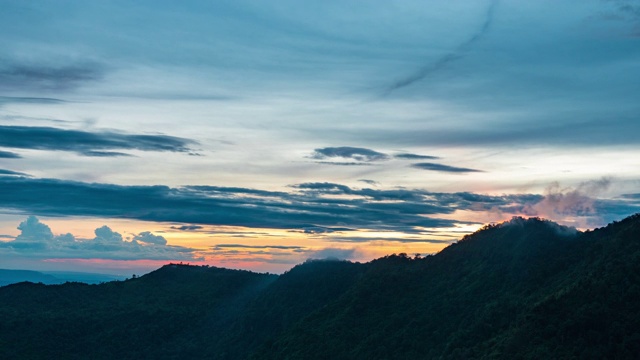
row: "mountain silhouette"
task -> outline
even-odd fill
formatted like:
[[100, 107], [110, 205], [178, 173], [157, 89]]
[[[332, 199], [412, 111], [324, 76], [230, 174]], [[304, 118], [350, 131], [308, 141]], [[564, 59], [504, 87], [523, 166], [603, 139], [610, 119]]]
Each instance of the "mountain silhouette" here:
[[219, 268], [171, 264], [138, 278], [95, 285], [72, 283], [49, 285], [23, 283], [0, 287], [0, 358], [135, 359], [473, 359], [607, 358], [632, 359], [640, 355], [640, 215], [635, 215], [597, 230], [582, 232], [546, 220], [517, 218], [497, 225], [488, 225], [434, 255], [413, 258], [403, 254], [387, 256], [364, 264], [341, 261], [308, 261], [279, 276]]

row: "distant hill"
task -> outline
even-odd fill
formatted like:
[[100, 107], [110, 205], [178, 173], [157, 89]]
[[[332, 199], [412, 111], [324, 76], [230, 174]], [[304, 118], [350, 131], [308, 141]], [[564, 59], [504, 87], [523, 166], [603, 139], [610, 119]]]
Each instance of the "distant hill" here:
[[16, 270], [0, 269], [0, 286], [4, 286], [10, 284], [28, 281], [28, 282], [50, 284], [58, 284], [62, 282], [61, 280], [51, 275], [45, 274], [40, 272], [27, 270]]
[[635, 359], [640, 351], [640, 215], [636, 215], [593, 231], [581, 232], [545, 220], [516, 218], [502, 224], [487, 226], [435, 255], [422, 258], [393, 255], [362, 264], [339, 261], [308, 261], [279, 276], [209, 267], [170, 264], [139, 278], [94, 285], [74, 283], [51, 285], [23, 283], [0, 287], [0, 358], [5, 359], [87, 359], [416, 359]]
[[18, 270], [0, 269], [0, 286], [4, 286], [15, 283], [24, 282], [41, 283], [49, 285], [54, 284], [61, 284], [67, 282], [81, 282], [91, 284], [119, 280], [124, 280], [124, 277], [115, 275], [77, 272], [50, 271], [42, 272], [27, 270]]

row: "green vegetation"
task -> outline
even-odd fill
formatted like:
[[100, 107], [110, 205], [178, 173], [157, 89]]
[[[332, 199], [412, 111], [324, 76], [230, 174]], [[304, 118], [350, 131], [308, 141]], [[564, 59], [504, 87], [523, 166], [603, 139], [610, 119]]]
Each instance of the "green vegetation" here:
[[544, 220], [516, 218], [504, 224], [486, 227], [433, 256], [422, 258], [395, 254], [364, 264], [337, 261], [309, 261], [280, 276], [208, 267], [169, 265], [139, 278], [96, 285], [73, 283], [50, 285], [23, 283], [0, 287], [0, 358], [5, 359], [135, 359], [143, 358], [162, 359], [483, 359], [590, 359], [634, 359], [640, 350], [640, 214], [583, 234]]

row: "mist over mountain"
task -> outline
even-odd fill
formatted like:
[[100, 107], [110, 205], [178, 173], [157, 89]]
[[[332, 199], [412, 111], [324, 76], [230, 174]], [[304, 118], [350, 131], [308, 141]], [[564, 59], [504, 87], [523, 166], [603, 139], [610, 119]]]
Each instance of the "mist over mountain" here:
[[432, 256], [391, 255], [364, 264], [341, 261], [308, 261], [279, 276], [228, 269], [171, 264], [138, 278], [92, 285], [77, 283], [54, 285], [23, 283], [0, 287], [0, 359], [86, 359], [184, 359], [480, 359], [603, 358], [634, 359], [640, 352], [640, 237], [640, 214], [592, 231], [582, 232], [545, 220], [516, 218], [504, 223], [487, 226]]

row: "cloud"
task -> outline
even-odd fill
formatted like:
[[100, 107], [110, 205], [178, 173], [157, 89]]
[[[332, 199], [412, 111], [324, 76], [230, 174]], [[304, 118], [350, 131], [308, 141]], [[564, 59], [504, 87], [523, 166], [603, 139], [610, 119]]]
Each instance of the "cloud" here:
[[298, 246], [294, 246], [272, 245], [253, 245], [233, 244], [218, 244], [213, 247], [214, 249], [219, 248], [235, 248], [258, 249], [276, 249], [287, 250], [304, 249], [304, 247]]
[[[578, 147], [607, 146], [626, 144], [637, 145], [636, 133], [640, 132], [640, 121], [634, 121], [639, 110], [635, 104], [624, 109], [611, 107], [613, 99], [603, 99], [602, 105], [609, 111], [618, 115], [612, 117], [586, 103], [581, 105], [581, 109], [572, 109], [566, 113], [552, 112], [553, 107], [545, 108], [531, 108], [525, 113], [518, 113], [518, 120], [501, 118], [499, 125], [487, 118], [474, 122], [462, 122], [463, 125], [451, 126], [446, 124], [436, 129], [424, 127], [400, 127], [388, 128], [383, 131], [372, 129], [345, 130], [331, 136], [342, 141], [354, 141], [354, 139], [364, 139], [385, 146], [423, 146], [426, 142], [433, 146], [450, 147], [499, 149], [520, 148], [525, 145], [532, 145], [565, 149]], [[615, 100], [627, 105], [627, 99], [621, 98]]]
[[370, 166], [373, 165], [369, 163], [345, 162], [338, 162], [320, 161], [319, 161], [314, 162], [318, 164], [329, 165], [348, 166]]
[[148, 231], [145, 231], [140, 233], [133, 238], [133, 240], [138, 241], [140, 241], [148, 244], [165, 245], [167, 244], [167, 241], [163, 236], [155, 235]]
[[49, 226], [43, 223], [35, 216], [30, 216], [18, 226], [20, 233], [13, 241], [0, 242], [0, 255], [16, 254], [21, 256], [46, 259], [57, 258], [132, 260], [146, 259], [153, 260], [194, 260], [199, 259], [194, 249], [166, 245], [166, 239], [146, 231], [139, 234], [131, 241], [123, 240], [122, 235], [105, 225], [95, 230], [95, 238], [91, 240], [79, 239], [69, 233], [55, 236]]
[[[640, 24], [640, 4], [635, 0], [604, 0], [607, 2], [612, 4], [614, 10], [613, 14], [609, 13], [603, 14], [605, 19], [612, 20], [612, 19], [630, 22], [636, 25], [636, 30], [638, 30], [637, 26]], [[639, 33], [634, 35], [640, 35]]]
[[298, 189], [310, 191], [317, 191], [327, 193], [339, 193], [348, 194], [352, 193], [351, 188], [345, 185], [338, 184], [334, 183], [325, 182], [319, 183], [321, 182], [316, 182], [312, 183], [302, 183], [289, 186]]
[[29, 177], [30, 175], [23, 173], [5, 169], [0, 169], [0, 176], [18, 176]]
[[414, 73], [406, 77], [395, 82], [385, 90], [385, 95], [388, 95], [394, 91], [413, 84], [424, 79], [434, 73], [439, 71], [447, 66], [451, 63], [465, 56], [470, 48], [483, 37], [484, 37], [489, 30], [494, 18], [495, 9], [498, 2], [497, 0], [493, 0], [488, 10], [484, 21], [480, 29], [476, 32], [467, 40], [459, 45], [452, 51], [442, 56], [437, 60], [426, 65]]
[[203, 229], [203, 227], [198, 225], [183, 225], [181, 226], [171, 226], [172, 230], [173, 229], [184, 231], [193, 231]]
[[11, 152], [5, 151], [0, 151], [0, 158], [7, 159], [15, 159], [22, 158], [19, 154]]
[[29, 216], [26, 220], [19, 224], [18, 228], [21, 232], [16, 239], [16, 241], [49, 241], [53, 239], [53, 234], [50, 228], [46, 225], [40, 222], [35, 216]]
[[133, 155], [129, 154], [120, 152], [115, 152], [95, 151], [85, 151], [81, 153], [81, 154], [85, 156], [94, 157], [130, 157]]
[[33, 91], [44, 90], [67, 90], [74, 89], [86, 83], [96, 81], [102, 79], [106, 72], [104, 67], [95, 63], [87, 63], [57, 66], [53, 65], [40, 65], [20, 63], [11, 63], [4, 61], [0, 63], [0, 89], [11, 90], [29, 90]]
[[17, 250], [18, 252], [25, 251], [47, 251], [54, 247], [58, 247], [75, 241], [75, 238], [70, 234], [55, 236], [48, 225], [42, 223], [34, 216], [29, 216], [26, 220], [19, 224], [18, 229], [22, 232], [12, 241], [0, 244], [1, 247], [11, 248]]
[[432, 160], [436, 159], [440, 159], [440, 157], [435, 156], [423, 155], [407, 153], [402, 153], [400, 154], [396, 154], [395, 153], [394, 158], [401, 159], [411, 160], [415, 160], [426, 159], [424, 160], [432, 159]]
[[328, 227], [318, 226], [314, 226], [312, 227], [306, 227], [302, 229], [302, 232], [306, 234], [328, 234], [336, 232], [345, 231], [354, 231], [355, 229], [344, 227]]
[[[388, 155], [370, 149], [354, 147], [327, 147], [315, 149], [313, 155], [312, 153], [311, 158], [319, 160], [338, 157], [341, 158], [350, 159], [367, 162], [385, 160], [390, 159]], [[349, 163], [347, 164], [351, 165], [354, 163]]]
[[348, 260], [354, 258], [356, 255], [356, 249], [354, 248], [349, 249], [333, 248], [326, 248], [311, 252], [308, 255], [309, 259], [328, 260]]
[[[201, 186], [190, 186], [174, 188], [163, 186], [129, 186], [89, 183], [59, 180], [5, 177], [0, 179], [0, 187], [4, 190], [0, 196], [0, 207], [24, 212], [60, 216], [92, 216], [186, 223], [202, 225], [219, 225], [240, 226], [253, 228], [304, 229], [322, 227], [329, 228], [390, 229], [400, 231], [411, 231], [415, 227], [451, 227], [455, 221], [427, 216], [431, 214], [450, 213], [456, 210], [456, 201], [460, 201], [459, 206], [466, 207], [462, 198], [450, 199], [451, 195], [429, 195], [432, 199], [427, 198], [427, 194], [419, 191], [395, 190], [352, 189], [343, 185], [312, 183], [294, 186], [295, 193], [272, 192], [250, 189]], [[351, 198], [340, 199], [325, 197], [330, 194], [351, 194]], [[400, 200], [388, 203], [389, 199]]]
[[0, 107], [6, 104], [10, 104], [14, 103], [21, 104], [59, 104], [66, 103], [66, 101], [59, 99], [54, 98], [36, 97], [16, 97], [0, 96]]
[[93, 240], [97, 241], [111, 243], [109, 242], [114, 242], [119, 243], [123, 241], [122, 235], [118, 233], [111, 230], [108, 226], [105, 225], [96, 229], [95, 232], [96, 238]]
[[[0, 177], [0, 207], [9, 211], [52, 216], [89, 216], [204, 225], [233, 226], [252, 228], [292, 230], [317, 235], [321, 231], [346, 231], [354, 229], [366, 231], [392, 231], [407, 234], [422, 234], [426, 228], [453, 228], [461, 224], [476, 224], [451, 217], [456, 211], [491, 212], [510, 214], [523, 214], [553, 203], [549, 195], [521, 194], [493, 196], [467, 192], [441, 193], [415, 189], [389, 189], [355, 188], [333, 183], [304, 183], [291, 186], [292, 192], [271, 192], [263, 190], [206, 186], [169, 187], [165, 186], [129, 186], [19, 177]], [[596, 212], [628, 215], [638, 211], [639, 206], [621, 198], [621, 200], [597, 200], [595, 207]], [[568, 212], [556, 211], [557, 220]], [[545, 199], [549, 199], [536, 209], [535, 205]]]
[[358, 179], [359, 182], [361, 182], [374, 186], [378, 186], [381, 184], [378, 182], [373, 180], [367, 179]]
[[[328, 240], [338, 242], [352, 243], [356, 243], [376, 241], [392, 242], [407, 243], [420, 243], [443, 244], [449, 244], [459, 240], [457, 237], [449, 236], [448, 235], [449, 239], [430, 239], [411, 237], [385, 237], [379, 236], [375, 237], [371, 236], [334, 236], [326, 238]], [[439, 236], [447, 237], [448, 236], [440, 235]]]
[[479, 172], [483, 172], [480, 170], [472, 169], [468, 168], [456, 167], [440, 164], [434, 163], [416, 163], [411, 165], [412, 167], [421, 169], [426, 170], [444, 172], [460, 173]]
[[[547, 187], [544, 197], [541, 200], [527, 206], [522, 210], [526, 215], [533, 216], [538, 216], [550, 219], [573, 219], [572, 225], [583, 227], [588, 227], [594, 225], [598, 225], [605, 220], [601, 217], [608, 212], [603, 211], [603, 208], [607, 206], [607, 202], [597, 199], [597, 195], [607, 190], [611, 184], [611, 179], [606, 177], [598, 180], [584, 182], [575, 187], [569, 187], [563, 188], [556, 182]], [[623, 209], [628, 210], [628, 206], [624, 206]], [[621, 203], [615, 206], [620, 207]]]
[[88, 156], [126, 156], [127, 154], [112, 152], [105, 152], [100, 150], [123, 149], [151, 151], [191, 152], [190, 145], [197, 144], [193, 140], [164, 135], [149, 135], [127, 134], [105, 131], [91, 132], [76, 130], [68, 130], [50, 127], [6, 126], [0, 126], [0, 146], [11, 148], [46, 150], [73, 151]]

